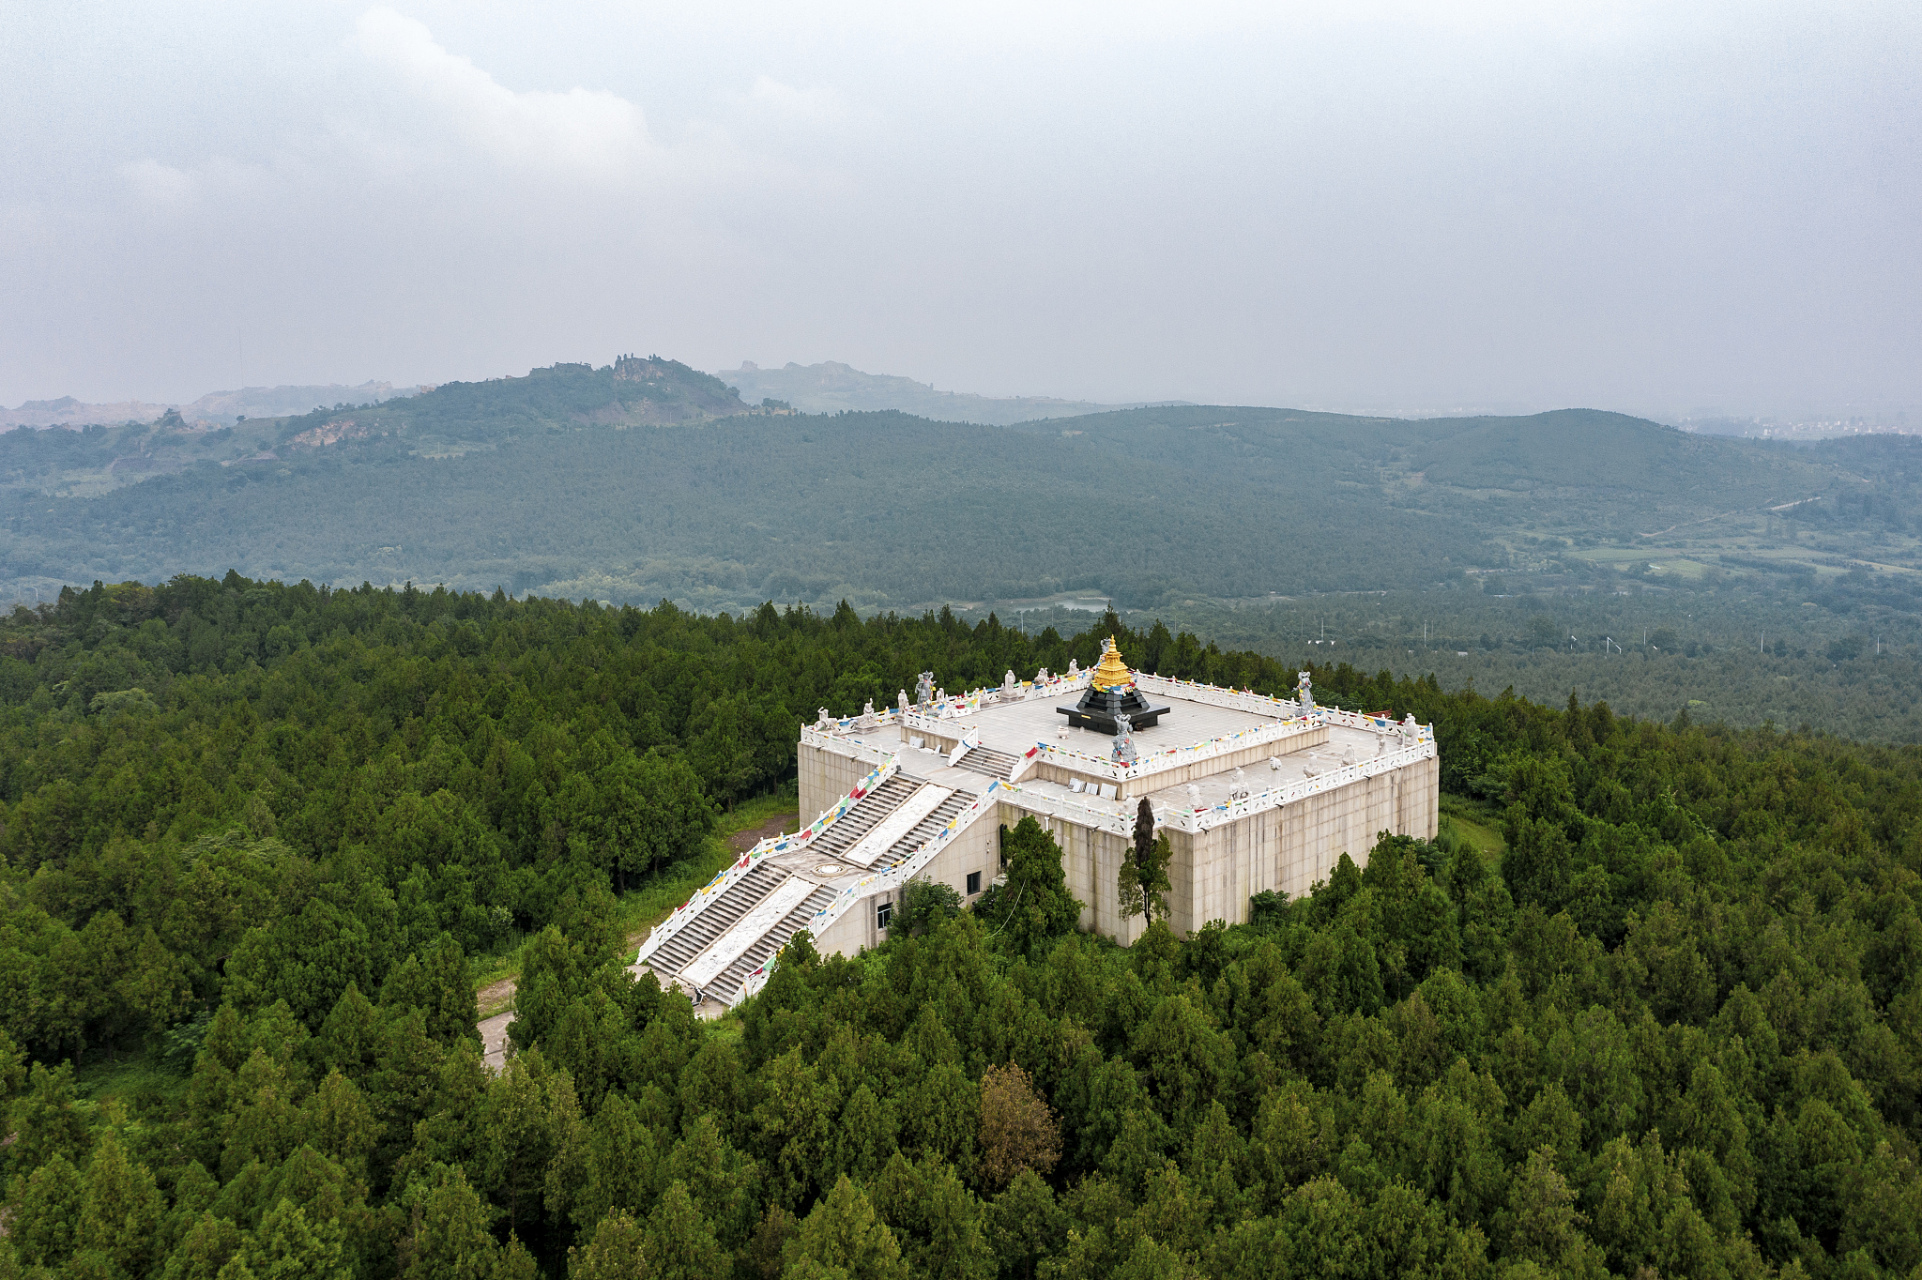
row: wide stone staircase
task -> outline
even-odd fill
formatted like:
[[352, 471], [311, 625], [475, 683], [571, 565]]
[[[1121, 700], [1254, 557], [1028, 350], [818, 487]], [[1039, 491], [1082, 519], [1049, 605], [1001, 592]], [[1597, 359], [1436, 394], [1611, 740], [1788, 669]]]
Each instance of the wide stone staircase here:
[[712, 996], [732, 1004], [744, 977], [771, 956], [836, 895], [832, 888], [764, 863], [749, 870], [658, 947], [640, 957], [663, 983], [677, 978], [699, 998]]
[[948, 822], [965, 810], [976, 797], [968, 792], [954, 791], [907, 832], [877, 856], [871, 866], [874, 871], [888, 870], [905, 861], [924, 844], [940, 832]]
[[1010, 780], [1014, 769], [1020, 761], [1019, 757], [982, 746], [976, 746], [964, 753], [956, 763], [955, 767], [1005, 781]]
[[835, 892], [830, 886], [819, 886], [804, 900], [744, 951], [701, 990], [703, 994], [731, 1005], [738, 999], [741, 986], [746, 977], [780, 950], [819, 911], [834, 899]]
[[809, 846], [810, 851], [839, 856], [847, 852], [922, 786], [920, 782], [897, 773], [875, 788], [847, 812], [830, 824]]
[[[714, 998], [731, 1005], [739, 998], [743, 982], [837, 896], [837, 888], [762, 861], [694, 909], [695, 913], [658, 944], [644, 944], [639, 957], [664, 984], [677, 979], [698, 998]], [[905, 862], [974, 802], [975, 795], [895, 774], [826, 826], [806, 847], [809, 858], [833, 858], [846, 865], [840, 874], [887, 872]], [[821, 867], [823, 878], [837, 879], [830, 863]]]
[[678, 974], [697, 956], [704, 951], [789, 875], [778, 868], [764, 864], [753, 868], [727, 888], [720, 898], [704, 907], [684, 926], [644, 960], [663, 979]]

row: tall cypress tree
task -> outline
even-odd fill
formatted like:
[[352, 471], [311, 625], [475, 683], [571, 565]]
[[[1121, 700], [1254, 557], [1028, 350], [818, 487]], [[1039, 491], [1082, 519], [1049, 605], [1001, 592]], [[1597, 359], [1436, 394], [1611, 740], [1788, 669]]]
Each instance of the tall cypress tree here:
[[1118, 874], [1117, 897], [1124, 919], [1143, 914], [1146, 924], [1153, 924], [1157, 910], [1166, 916], [1166, 895], [1171, 886], [1167, 871], [1172, 852], [1166, 835], [1156, 835], [1152, 805], [1145, 795], [1138, 805], [1131, 858], [1125, 861]]

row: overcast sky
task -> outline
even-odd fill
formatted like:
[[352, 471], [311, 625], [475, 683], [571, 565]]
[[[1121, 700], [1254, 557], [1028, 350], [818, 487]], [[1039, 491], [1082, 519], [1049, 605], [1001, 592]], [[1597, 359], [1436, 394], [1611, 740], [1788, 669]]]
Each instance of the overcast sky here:
[[981, 393], [1296, 404], [1374, 410], [1588, 405], [1659, 414], [1922, 404], [1922, 4], [1819, 3], [1193, 5], [610, 4], [0, 3], [0, 398], [181, 399], [241, 384], [472, 379], [554, 362], [658, 351], [706, 369], [829, 359]]

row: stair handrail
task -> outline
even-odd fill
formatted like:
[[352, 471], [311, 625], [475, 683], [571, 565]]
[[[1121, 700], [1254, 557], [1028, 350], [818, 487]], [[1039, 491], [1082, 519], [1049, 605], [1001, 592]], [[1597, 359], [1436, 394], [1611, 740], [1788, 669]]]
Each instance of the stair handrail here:
[[1037, 764], [1039, 753], [1031, 750], [1014, 757], [1014, 764], [1010, 767], [1007, 779], [1009, 783], [1017, 783], [1029, 773]]
[[[857, 903], [876, 894], [905, 884], [984, 813], [998, 807], [999, 800], [995, 793], [1006, 785], [999, 779], [991, 779], [987, 788], [904, 861], [887, 871], [870, 875], [849, 885], [812, 917], [806, 927], [816, 940]], [[744, 978], [730, 1004], [737, 1006], [761, 990], [778, 966], [779, 949]]]
[[966, 727], [955, 747], [949, 754], [948, 761], [950, 767], [956, 765], [967, 752], [981, 745], [981, 731], [978, 725]]
[[869, 772], [859, 784], [822, 812], [808, 827], [794, 833], [765, 838], [695, 892], [649, 933], [639, 951], [636, 963], [644, 963], [662, 946], [738, 880], [747, 874], [759, 860], [771, 854], [805, 846], [861, 800], [892, 777], [901, 768], [898, 752]]

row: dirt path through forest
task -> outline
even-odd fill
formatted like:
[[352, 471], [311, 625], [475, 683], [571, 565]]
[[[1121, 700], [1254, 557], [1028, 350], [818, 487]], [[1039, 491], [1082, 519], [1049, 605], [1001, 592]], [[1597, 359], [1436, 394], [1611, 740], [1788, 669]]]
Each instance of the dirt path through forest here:
[[[483, 1042], [484, 1060], [489, 1070], [497, 1072], [503, 1068], [508, 1044], [507, 1029], [515, 1017], [512, 1001], [516, 988], [516, 978], [509, 977], [488, 985], [476, 992], [477, 1005], [482, 1008], [503, 1008], [502, 1012], [480, 1020], [477, 1024]], [[758, 827], [733, 833], [725, 838], [729, 848], [738, 853], [748, 851], [763, 839], [783, 833], [798, 823], [798, 812], [773, 816]], [[648, 931], [643, 930], [629, 936], [627, 942], [628, 948], [637, 949]]]

